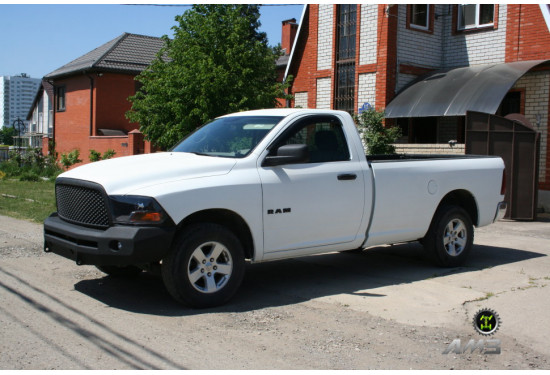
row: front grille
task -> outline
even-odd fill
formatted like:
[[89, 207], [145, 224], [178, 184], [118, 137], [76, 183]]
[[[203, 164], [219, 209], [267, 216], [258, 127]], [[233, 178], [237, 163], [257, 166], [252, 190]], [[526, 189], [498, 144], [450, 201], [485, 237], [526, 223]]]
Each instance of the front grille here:
[[77, 182], [68, 184], [65, 180], [56, 184], [56, 195], [58, 214], [62, 219], [78, 224], [97, 227], [109, 227], [109, 212], [107, 208], [106, 196], [99, 185], [91, 183], [83, 183]]

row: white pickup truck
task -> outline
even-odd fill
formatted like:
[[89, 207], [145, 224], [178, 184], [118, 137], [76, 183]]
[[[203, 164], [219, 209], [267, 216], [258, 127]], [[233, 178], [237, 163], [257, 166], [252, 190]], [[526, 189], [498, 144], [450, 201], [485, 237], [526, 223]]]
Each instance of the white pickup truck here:
[[145, 269], [159, 271], [170, 294], [178, 301], [192, 307], [207, 307], [223, 304], [235, 294], [243, 278], [246, 259], [252, 263], [419, 240], [439, 265], [452, 267], [463, 263], [472, 247], [475, 226], [484, 226], [504, 217], [504, 162], [498, 157], [459, 156], [455, 157], [401, 155], [366, 157], [361, 139], [351, 116], [343, 111], [302, 109], [270, 109], [237, 113], [220, 117], [197, 130], [168, 152], [118, 158], [85, 165], [63, 173], [56, 181], [57, 211], [44, 222], [45, 250], [75, 260], [78, 265], [90, 264], [111, 275], [130, 275]]

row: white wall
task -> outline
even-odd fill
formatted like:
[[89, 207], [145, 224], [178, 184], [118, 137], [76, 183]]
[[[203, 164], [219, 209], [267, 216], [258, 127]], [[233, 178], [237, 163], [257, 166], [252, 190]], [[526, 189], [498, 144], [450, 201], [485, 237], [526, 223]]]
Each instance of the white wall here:
[[333, 33], [333, 4], [319, 4], [318, 25], [318, 43], [317, 45], [318, 49], [317, 70], [332, 69], [332, 55]]

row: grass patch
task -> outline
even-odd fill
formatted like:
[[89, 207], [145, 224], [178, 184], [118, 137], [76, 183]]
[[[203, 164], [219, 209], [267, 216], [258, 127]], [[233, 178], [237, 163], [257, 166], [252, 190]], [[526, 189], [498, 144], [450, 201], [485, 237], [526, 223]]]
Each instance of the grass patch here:
[[31, 220], [38, 223], [43, 222], [51, 213], [56, 211], [55, 192], [55, 183], [50, 181], [21, 181], [10, 179], [0, 180], [0, 215], [10, 216], [19, 219]]
[[468, 302], [478, 302], [482, 301], [487, 300], [490, 298], [495, 296], [495, 294], [491, 292], [487, 292], [484, 297], [480, 297]]

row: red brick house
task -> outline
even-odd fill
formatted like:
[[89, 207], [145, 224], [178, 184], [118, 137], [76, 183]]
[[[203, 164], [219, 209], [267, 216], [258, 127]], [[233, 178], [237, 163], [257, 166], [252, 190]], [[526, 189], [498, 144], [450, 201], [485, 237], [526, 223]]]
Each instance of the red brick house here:
[[[128, 97], [135, 94], [137, 82], [133, 79], [150, 64], [163, 45], [161, 38], [125, 33], [88, 53], [46, 75], [43, 79], [53, 86], [53, 132], [51, 136], [56, 145], [56, 151], [60, 154], [76, 149], [80, 150], [80, 157], [84, 163], [89, 161], [88, 157], [90, 148], [102, 153], [109, 149], [113, 149], [118, 157], [151, 151], [150, 143], [143, 141], [143, 136], [138, 130], [140, 124], [130, 123], [124, 115], [131, 107]], [[45, 150], [48, 144], [45, 139], [42, 144]]]
[[[386, 111], [389, 122], [401, 126], [404, 135], [398, 148], [398, 152], [464, 153], [465, 123], [466, 110], [470, 110], [503, 116], [508, 113], [521, 113], [540, 134], [541, 146], [538, 181], [540, 205], [550, 212], [550, 150], [548, 146], [550, 107], [550, 13], [548, 5], [466, 4], [455, 5], [435, 4], [392, 5], [380, 4], [341, 5], [323, 4], [309, 4], [305, 8], [285, 73], [294, 77], [290, 91], [294, 98], [289, 105], [299, 107], [341, 109], [356, 113], [366, 103]], [[496, 71], [500, 72], [501, 83], [490, 75]], [[450, 149], [448, 141], [457, 141], [457, 145]], [[435, 83], [443, 83], [437, 91]], [[474, 92], [481, 97], [477, 101]], [[484, 79], [489, 84], [481, 85]]]

